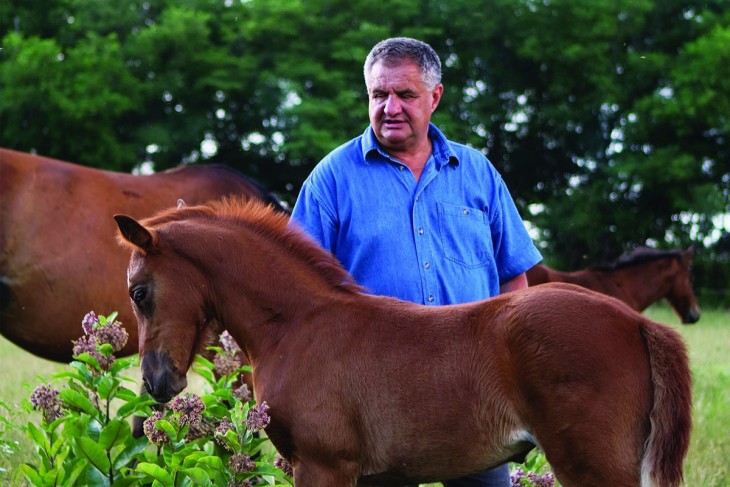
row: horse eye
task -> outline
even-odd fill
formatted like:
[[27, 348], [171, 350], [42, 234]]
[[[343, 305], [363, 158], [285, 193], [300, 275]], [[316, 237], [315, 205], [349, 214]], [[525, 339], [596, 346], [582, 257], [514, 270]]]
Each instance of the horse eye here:
[[147, 289], [144, 287], [136, 287], [131, 291], [130, 295], [132, 299], [135, 304], [140, 305], [147, 295]]

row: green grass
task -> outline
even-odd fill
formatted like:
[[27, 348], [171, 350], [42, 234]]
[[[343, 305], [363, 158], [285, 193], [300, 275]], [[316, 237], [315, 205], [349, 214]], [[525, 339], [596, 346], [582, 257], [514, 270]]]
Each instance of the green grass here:
[[[646, 315], [655, 320], [668, 324], [681, 333], [688, 344], [694, 381], [694, 428], [690, 450], [685, 465], [686, 487], [725, 487], [730, 485], [730, 420], [730, 365], [730, 313], [726, 310], [704, 310], [701, 320], [695, 325], [683, 326], [669, 308], [663, 305], [657, 305], [647, 310]], [[37, 376], [48, 378], [55, 372], [65, 369], [65, 365], [43, 360], [24, 351], [0, 337], [0, 368], [2, 375], [0, 382], [0, 401], [8, 406], [9, 410], [1, 409], [2, 416], [15, 424], [24, 424], [28, 421], [38, 421], [38, 416], [34, 413], [29, 414], [22, 410], [22, 401], [28, 398], [34, 387], [41, 383]], [[0, 486], [20, 486], [25, 484], [16, 467], [23, 463], [36, 461], [33, 445], [22, 433], [0, 423], [0, 439], [19, 442], [15, 453], [0, 452]]]

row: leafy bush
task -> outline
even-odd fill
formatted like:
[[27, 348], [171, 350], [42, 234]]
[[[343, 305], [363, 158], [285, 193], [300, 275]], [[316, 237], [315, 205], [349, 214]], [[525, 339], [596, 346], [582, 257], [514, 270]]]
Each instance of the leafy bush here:
[[[221, 347], [210, 347], [217, 354], [213, 362], [197, 356], [193, 369], [204, 378], [207, 392], [201, 396], [189, 393], [179, 396], [163, 410], [156, 410], [154, 401], [147, 393], [140, 395], [126, 385], [135, 381], [123, 375], [124, 371], [138, 364], [138, 358], [117, 359], [113, 354], [125, 345], [127, 335], [113, 312], [109, 317], [97, 316], [91, 311], [81, 324], [85, 335], [74, 344], [74, 360], [70, 365], [71, 370], [54, 375], [53, 380], [65, 380], [65, 386], [58, 390], [50, 384], [39, 385], [25, 405], [41, 413], [39, 425], [29, 422], [24, 429], [38, 451], [38, 464], [23, 464], [20, 469], [30, 484], [36, 487], [85, 485], [119, 487], [134, 485], [162, 487], [224, 485], [235, 487], [292, 485], [291, 468], [257, 432], [269, 423], [266, 403], [257, 405], [245, 385], [235, 388], [241, 374], [249, 369], [237, 363], [235, 342], [224, 334]], [[145, 416], [144, 435], [135, 439], [129, 422], [134, 415]]]

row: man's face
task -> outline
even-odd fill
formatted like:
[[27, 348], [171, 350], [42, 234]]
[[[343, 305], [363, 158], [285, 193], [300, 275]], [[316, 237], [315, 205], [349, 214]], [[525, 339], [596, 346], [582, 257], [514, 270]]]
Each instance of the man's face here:
[[390, 153], [409, 152], [417, 149], [428, 142], [428, 127], [431, 115], [438, 105], [443, 89], [440, 83], [431, 91], [423, 82], [421, 73], [417, 65], [407, 60], [396, 66], [387, 66], [380, 62], [373, 64], [369, 77], [368, 89], [369, 101], [369, 116], [376, 138]]

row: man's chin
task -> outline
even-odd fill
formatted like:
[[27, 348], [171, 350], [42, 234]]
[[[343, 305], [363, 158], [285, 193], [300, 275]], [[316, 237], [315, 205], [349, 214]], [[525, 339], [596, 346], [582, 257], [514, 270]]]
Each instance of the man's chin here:
[[382, 131], [380, 135], [376, 136], [378, 140], [383, 147], [390, 150], [404, 150], [407, 146], [409, 139], [407, 135], [401, 131], [392, 131], [388, 130], [386, 131]]

